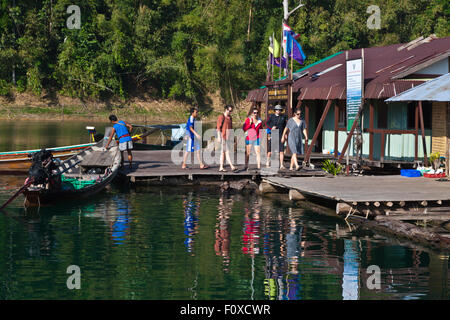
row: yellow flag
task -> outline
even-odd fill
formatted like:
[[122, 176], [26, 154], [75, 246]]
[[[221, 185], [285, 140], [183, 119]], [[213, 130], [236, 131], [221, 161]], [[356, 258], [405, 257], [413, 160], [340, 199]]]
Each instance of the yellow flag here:
[[273, 39], [273, 53], [271, 50], [271, 52], [275, 58], [281, 57], [280, 56], [280, 46], [275, 37]]

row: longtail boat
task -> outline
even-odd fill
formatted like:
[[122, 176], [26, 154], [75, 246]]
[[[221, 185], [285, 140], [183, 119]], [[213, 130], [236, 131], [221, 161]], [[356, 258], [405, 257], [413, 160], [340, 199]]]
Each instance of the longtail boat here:
[[[35, 153], [39, 152], [42, 149], [34, 149], [32, 150], [15, 151], [5, 152], [0, 152], [0, 172], [8, 174], [19, 173], [26, 173], [31, 165], [31, 156]], [[68, 158], [81, 151], [96, 144], [95, 142], [93, 143], [81, 144], [77, 145], [49, 148], [47, 150], [52, 152], [53, 156], [63, 160]]]
[[30, 170], [29, 176], [25, 182], [24, 186], [27, 186], [23, 192], [25, 199], [24, 206], [38, 206], [69, 199], [76, 199], [85, 198], [96, 194], [101, 191], [114, 179], [120, 167], [121, 159], [121, 153], [118, 149], [118, 146], [114, 146], [106, 150], [104, 146], [105, 139], [84, 150], [64, 161], [59, 163], [54, 160], [51, 155], [43, 157], [39, 154], [33, 158], [33, 164]]
[[[177, 144], [181, 141], [184, 135], [185, 131], [185, 124], [161, 125], [146, 125], [132, 124], [133, 128], [138, 128], [138, 130], [144, 130], [144, 134], [138, 135], [133, 136], [133, 142], [140, 140], [146, 141], [142, 139], [149, 135], [158, 131], [160, 132], [160, 138], [161, 144], [149, 144], [142, 142], [133, 144], [133, 148], [136, 150], [170, 150]], [[169, 133], [169, 129], [171, 132]]]
[[[34, 149], [32, 150], [12, 151], [4, 152], [0, 152], [0, 174], [23, 174], [27, 173], [32, 163], [31, 159], [33, 155], [42, 149]], [[96, 145], [97, 141], [104, 137], [100, 133], [100, 138], [96, 137], [95, 127], [88, 126], [86, 128], [89, 132], [91, 143], [75, 145], [47, 148], [46, 150], [52, 152], [54, 158], [65, 160], [83, 150]], [[180, 128], [180, 125], [132, 125], [135, 127], [144, 129], [144, 132], [132, 136], [133, 143], [142, 140], [147, 136], [159, 130], [163, 133], [164, 130], [175, 129]], [[140, 143], [135, 143], [134, 148], [136, 150], [170, 150], [178, 141], [167, 140], [165, 144], [160, 145]]]

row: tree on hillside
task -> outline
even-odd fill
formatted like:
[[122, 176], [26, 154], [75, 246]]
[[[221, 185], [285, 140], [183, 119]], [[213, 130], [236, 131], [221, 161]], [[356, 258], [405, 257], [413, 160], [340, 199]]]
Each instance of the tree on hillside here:
[[[260, 85], [266, 78], [266, 61], [268, 54], [268, 37], [274, 35], [281, 42], [282, 0], [138, 0], [81, 0], [76, 2], [81, 12], [81, 29], [68, 29], [66, 22], [70, 15], [66, 10], [74, 2], [70, 0], [0, 0], [0, 62], [3, 67], [0, 71], [0, 94], [8, 94], [14, 86], [17, 91], [27, 90], [38, 95], [51, 91], [77, 97], [103, 99], [117, 98], [126, 99], [144, 93], [158, 99], [170, 98], [202, 106], [209, 105], [208, 94], [218, 92], [225, 102], [237, 103], [245, 97], [247, 91]], [[300, 35], [300, 42], [307, 56], [306, 65], [342, 50], [405, 42], [434, 33], [439, 37], [450, 36], [450, 6], [447, 0], [304, 0], [305, 6], [293, 13], [289, 20], [290, 27]], [[381, 29], [367, 29], [368, 5], [378, 5], [381, 13]], [[298, 2], [290, 0], [291, 7]], [[301, 66], [295, 61], [294, 69]]]

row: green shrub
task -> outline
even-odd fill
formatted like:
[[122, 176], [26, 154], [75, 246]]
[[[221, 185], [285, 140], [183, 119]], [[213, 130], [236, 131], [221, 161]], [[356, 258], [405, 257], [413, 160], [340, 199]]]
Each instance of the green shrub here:
[[326, 172], [331, 174], [335, 176], [341, 173], [343, 169], [343, 166], [338, 163], [336, 163], [336, 164], [331, 161], [327, 159], [321, 164], [323, 165], [322, 170], [326, 171]]
[[11, 91], [11, 84], [6, 81], [2, 79], [0, 79], [0, 94], [1, 96], [5, 96], [9, 95]]

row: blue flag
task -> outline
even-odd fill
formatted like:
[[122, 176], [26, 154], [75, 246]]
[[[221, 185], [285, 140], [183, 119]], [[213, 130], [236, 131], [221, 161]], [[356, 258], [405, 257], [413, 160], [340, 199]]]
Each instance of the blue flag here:
[[295, 38], [296, 34], [292, 31], [284, 31], [286, 39], [286, 53], [287, 51], [289, 57], [293, 56], [293, 59], [297, 61], [298, 63], [303, 64], [306, 57], [300, 45]]

